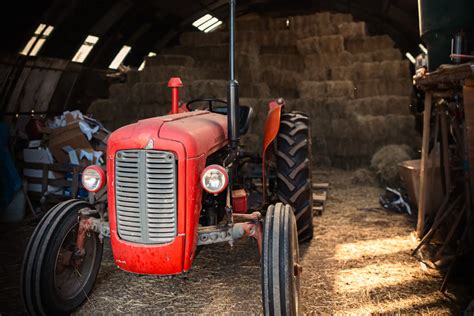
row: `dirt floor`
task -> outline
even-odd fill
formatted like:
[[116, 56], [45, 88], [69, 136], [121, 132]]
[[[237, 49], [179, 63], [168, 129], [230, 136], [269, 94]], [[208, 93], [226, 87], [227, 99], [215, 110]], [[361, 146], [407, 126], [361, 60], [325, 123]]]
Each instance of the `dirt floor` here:
[[[438, 290], [442, 280], [437, 273], [423, 270], [417, 260], [409, 254], [417, 244], [411, 235], [414, 225], [413, 220], [406, 215], [395, 214], [383, 211], [365, 211], [358, 208], [378, 207], [378, 198], [381, 188], [366, 186], [354, 186], [350, 184], [351, 172], [333, 170], [318, 173], [318, 182], [330, 182], [329, 200], [323, 216], [314, 218], [316, 239], [301, 246], [303, 270], [301, 291], [302, 290], [303, 313], [336, 313], [359, 314], [380, 313], [458, 314], [460, 309], [452, 295], [443, 295]], [[172, 277], [162, 277], [135, 275], [121, 271], [115, 267], [108, 249], [95, 289], [87, 302], [76, 314], [104, 313], [173, 314], [177, 313], [214, 314], [226, 313], [247, 315], [261, 313], [260, 265], [255, 242], [247, 240], [237, 243], [232, 250], [228, 244], [219, 244], [202, 248], [191, 271], [184, 275]]]
[[[442, 314], [459, 314], [461, 306], [465, 306], [466, 298], [458, 299], [449, 286], [447, 296], [439, 292], [441, 278], [438, 272], [424, 269], [410, 253], [417, 243], [411, 236], [414, 225], [413, 219], [406, 215], [374, 210], [360, 210], [364, 208], [379, 207], [377, 199], [382, 190], [376, 187], [350, 184], [351, 172], [334, 170], [317, 173], [317, 182], [330, 182], [330, 191], [325, 213], [320, 217], [315, 217], [315, 237], [312, 242], [301, 245], [303, 272], [301, 285], [304, 314], [368, 314], [372, 313], [437, 315]], [[252, 239], [237, 242], [233, 249], [227, 244], [219, 244], [202, 248], [191, 271], [183, 276], [163, 277], [137, 275], [121, 271], [114, 265], [110, 248], [107, 243], [104, 259], [96, 285], [87, 302], [77, 311], [77, 315], [102, 314], [230, 314], [234, 315], [261, 314], [260, 268], [256, 245]], [[33, 228], [29, 227], [16, 227], [13, 234], [0, 230], [1, 270], [0, 314], [19, 314], [23, 312], [19, 294], [19, 273], [23, 248]]]

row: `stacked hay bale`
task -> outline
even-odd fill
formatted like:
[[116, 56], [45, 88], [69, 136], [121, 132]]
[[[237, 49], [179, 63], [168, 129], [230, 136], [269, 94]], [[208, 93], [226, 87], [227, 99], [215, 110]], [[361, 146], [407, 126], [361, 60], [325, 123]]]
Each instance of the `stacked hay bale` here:
[[[414, 122], [408, 110], [411, 82], [408, 62], [401, 60], [400, 52], [388, 36], [368, 36], [364, 22], [354, 22], [349, 14], [317, 13], [312, 15], [298, 16], [288, 18], [272, 18], [249, 14], [238, 18], [236, 39], [237, 77], [240, 83], [241, 103], [253, 106], [255, 111], [254, 123], [250, 133], [243, 138], [243, 144], [253, 149], [259, 147], [263, 126], [270, 98], [284, 97], [288, 108], [306, 112], [311, 117], [314, 156], [316, 163], [346, 168], [368, 165], [373, 154], [382, 147], [389, 144], [405, 144], [411, 147], [418, 146], [418, 137], [415, 133]], [[226, 98], [226, 82], [228, 75], [228, 34], [224, 29], [213, 33], [193, 32], [183, 33], [180, 37], [180, 45], [164, 49], [157, 57], [147, 58], [145, 69], [139, 74], [138, 81], [115, 85], [110, 87], [110, 99], [96, 101], [89, 110], [112, 128], [146, 117], [161, 115], [170, 110], [170, 95], [166, 83], [170, 76], [181, 76], [185, 85], [181, 93], [182, 99], [206, 97]]]

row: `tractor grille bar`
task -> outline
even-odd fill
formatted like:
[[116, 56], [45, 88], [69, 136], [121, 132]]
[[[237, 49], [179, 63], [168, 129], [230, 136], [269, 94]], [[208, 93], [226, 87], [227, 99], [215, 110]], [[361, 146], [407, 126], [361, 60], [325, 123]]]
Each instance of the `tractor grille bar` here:
[[177, 232], [177, 186], [176, 159], [173, 153], [153, 150], [125, 150], [116, 152], [115, 169], [116, 210], [118, 233], [121, 239], [132, 242], [148, 244], [161, 244], [173, 241]]

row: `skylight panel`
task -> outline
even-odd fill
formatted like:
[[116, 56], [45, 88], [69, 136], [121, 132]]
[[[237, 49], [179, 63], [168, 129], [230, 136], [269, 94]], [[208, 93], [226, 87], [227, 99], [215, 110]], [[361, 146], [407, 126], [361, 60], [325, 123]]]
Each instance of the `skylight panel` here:
[[417, 63], [416, 62], [416, 60], [411, 53], [407, 52], [406, 53], [405, 55], [409, 61], [413, 64]]
[[210, 26], [206, 29], [203, 31], [206, 33], [210, 32], [214, 30], [221, 25], [222, 25], [223, 22], [219, 20], [220, 21], [218, 21], [214, 24]]
[[37, 28], [34, 33], [36, 35], [41, 35], [43, 31], [46, 27], [46, 24], [40, 24]]
[[424, 45], [420, 43], [419, 45], [418, 45], [421, 50], [424, 54], [428, 54], [428, 50], [427, 49]]
[[30, 50], [29, 56], [36, 56], [43, 45], [45, 43], [46, 39], [44, 38], [39, 38], [31, 51]]
[[52, 32], [54, 29], [54, 27], [52, 26], [46, 26], [48, 27], [44, 30], [43, 35], [45, 36], [49, 36]]
[[194, 22], [193, 23], [192, 25], [196, 27], [198, 27], [202, 24], [213, 18], [210, 14], [207, 14], [205, 15]]
[[219, 21], [217, 18], [213, 17], [213, 18], [207, 21], [198, 27], [199, 30], [203, 31], [209, 27], [210, 26]]
[[84, 42], [76, 53], [72, 60], [74, 62], [83, 63], [89, 54], [92, 50], [95, 44], [98, 42], [99, 38], [95, 36], [89, 35], [88, 35], [85, 40]]
[[24, 49], [19, 53], [26, 56], [27, 55], [28, 55], [36, 41], [37, 37], [33, 36], [28, 42], [24, 48]]
[[110, 69], [117, 69], [124, 60], [128, 54], [130, 52], [131, 48], [130, 46], [124, 45], [116, 56], [113, 60], [109, 66]]
[[27, 56], [36, 56], [48, 38], [54, 30], [54, 26], [44, 24], [40, 24], [34, 32], [34, 34], [24, 47], [20, 54]]
[[[143, 61], [138, 69], [138, 71], [142, 71], [145, 67], [146, 63], [146, 60], [143, 60]], [[155, 52], [149, 52], [147, 56], [148, 57], [153, 57], [157, 55]]]
[[211, 31], [215, 29], [220, 25], [222, 24], [222, 21], [221, 21], [217, 18], [209, 14], [207, 14], [202, 17], [198, 19], [194, 22], [192, 24], [193, 26], [206, 33]]

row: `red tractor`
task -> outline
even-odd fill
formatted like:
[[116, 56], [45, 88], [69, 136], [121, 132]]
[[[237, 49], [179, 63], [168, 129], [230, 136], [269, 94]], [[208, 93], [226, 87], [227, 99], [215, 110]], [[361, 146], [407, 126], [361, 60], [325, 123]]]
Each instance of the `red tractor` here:
[[[91, 291], [101, 264], [104, 237], [110, 237], [115, 264], [123, 270], [139, 274], [172, 275], [190, 271], [198, 246], [224, 242], [232, 243], [243, 237], [255, 237], [261, 257], [261, 273], [263, 310], [266, 315], [296, 315], [301, 313], [300, 292], [301, 270], [298, 241], [311, 239], [313, 235], [311, 177], [311, 142], [308, 117], [302, 113], [284, 111], [284, 100], [272, 101], [266, 122], [261, 155], [245, 152], [239, 145], [239, 136], [247, 132], [252, 115], [252, 108], [239, 105], [238, 84], [234, 76], [234, 32], [235, 0], [230, 0], [230, 80], [228, 84], [228, 101], [213, 99], [192, 100], [178, 108], [178, 89], [182, 84], [180, 78], [172, 78], [169, 83], [172, 90], [172, 109], [169, 115], [142, 120], [117, 130], [109, 136], [105, 170], [98, 166], [90, 166], [82, 173], [82, 184], [90, 192], [89, 201], [69, 200], [56, 205], [44, 216], [34, 232], [26, 249], [22, 273], [22, 290], [23, 300], [28, 312], [35, 315], [68, 314], [80, 305]], [[205, 110], [195, 109], [204, 104]]]

